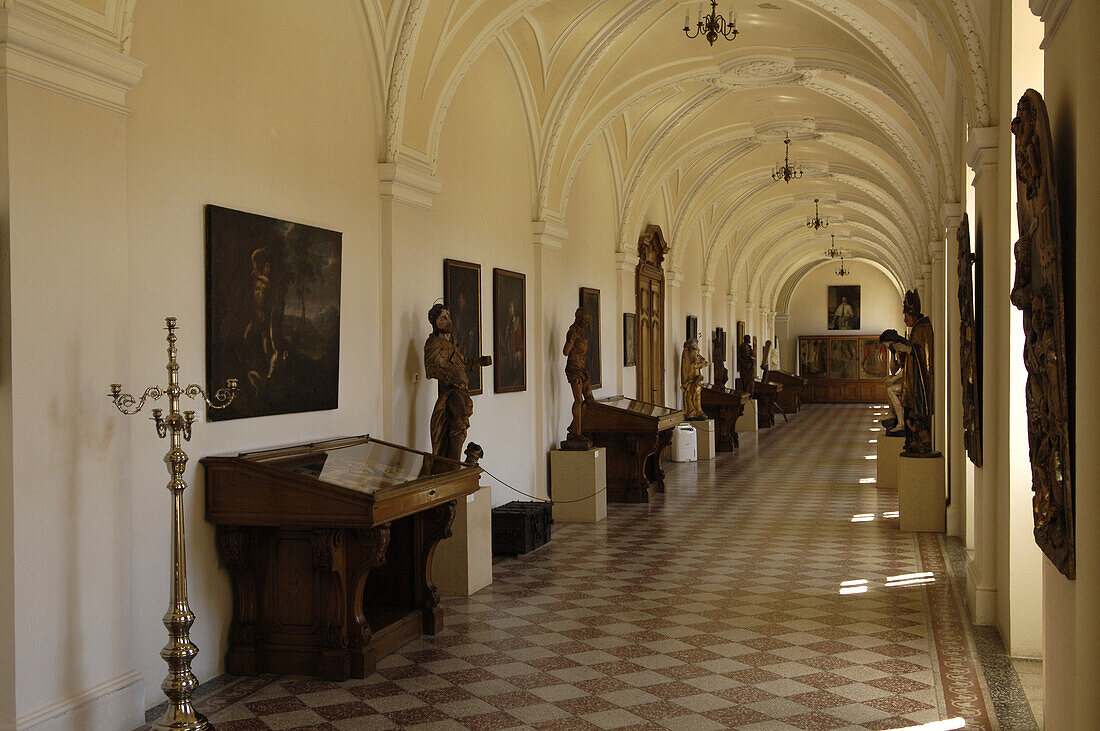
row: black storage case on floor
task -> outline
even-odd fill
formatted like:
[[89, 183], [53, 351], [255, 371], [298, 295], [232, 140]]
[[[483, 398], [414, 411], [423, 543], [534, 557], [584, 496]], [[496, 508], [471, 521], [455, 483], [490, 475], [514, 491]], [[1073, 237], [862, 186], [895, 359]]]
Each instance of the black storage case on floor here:
[[525, 554], [549, 542], [551, 536], [552, 508], [550, 502], [534, 502], [514, 501], [492, 509], [492, 550], [494, 554], [511, 555]]

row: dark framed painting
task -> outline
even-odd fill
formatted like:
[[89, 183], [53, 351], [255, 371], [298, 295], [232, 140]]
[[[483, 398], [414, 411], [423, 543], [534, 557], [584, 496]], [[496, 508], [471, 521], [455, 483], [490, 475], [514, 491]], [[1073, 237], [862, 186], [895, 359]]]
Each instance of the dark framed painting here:
[[860, 285], [829, 285], [827, 306], [828, 324], [828, 330], [860, 330]]
[[[443, 302], [450, 312], [454, 329], [454, 335], [467, 363], [475, 362], [481, 357], [481, 265], [472, 263], [445, 258], [443, 278], [444, 284]], [[481, 366], [475, 366], [469, 373], [468, 379], [470, 395], [480, 394], [483, 390]]]
[[828, 341], [817, 338], [799, 338], [799, 361], [800, 375], [809, 379], [824, 379], [828, 378], [827, 362], [828, 352], [827, 354]]
[[881, 379], [887, 375], [888, 352], [885, 344], [879, 342], [877, 338], [860, 340], [860, 371], [859, 378], [864, 379]]
[[624, 367], [631, 367], [636, 365], [636, 351], [635, 347], [636, 325], [636, 318], [635, 313], [623, 313]]
[[239, 380], [239, 393], [230, 406], [221, 410], [208, 409], [207, 419], [214, 421], [338, 408], [341, 262], [342, 233], [212, 205], [205, 206], [206, 268], [207, 389], [211, 392], [223, 386], [228, 377]]
[[499, 393], [526, 391], [526, 357], [525, 274], [496, 268], [493, 271], [493, 333], [494, 347], [493, 358], [494, 392]]
[[686, 318], [686, 339], [698, 338], [698, 317], [693, 315], [688, 315]]
[[600, 339], [600, 290], [581, 286], [580, 291], [580, 307], [588, 311], [589, 315], [588, 334], [588, 348], [586, 358], [586, 369], [588, 373], [592, 390], [600, 388], [602, 384]]
[[746, 333], [746, 325], [744, 321], [737, 321], [736, 326], [737, 336], [736, 340], [735, 347], [739, 347], [743, 341]]
[[854, 380], [858, 378], [860, 365], [858, 346], [858, 341], [854, 339], [840, 339], [830, 341], [830, 351], [829, 374], [831, 379], [848, 380]]

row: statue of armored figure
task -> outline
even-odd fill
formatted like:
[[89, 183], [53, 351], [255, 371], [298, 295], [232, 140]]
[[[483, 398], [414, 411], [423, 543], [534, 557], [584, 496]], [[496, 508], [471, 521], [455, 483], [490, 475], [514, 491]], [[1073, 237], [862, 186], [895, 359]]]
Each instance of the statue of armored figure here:
[[684, 416], [686, 420], [698, 421], [708, 419], [701, 406], [701, 394], [703, 378], [702, 371], [709, 363], [700, 352], [696, 338], [690, 336], [684, 343], [681, 359], [681, 386], [684, 402]]
[[906, 292], [903, 304], [903, 316], [908, 329], [908, 338], [903, 338], [894, 331], [885, 331], [879, 341], [889, 344], [902, 360], [900, 404], [903, 410], [905, 445], [901, 456], [912, 457], [931, 457], [940, 455], [934, 449], [932, 435], [932, 418], [934, 411], [934, 384], [933, 380], [934, 348], [934, 334], [930, 319], [922, 313], [919, 294], [914, 290]]
[[424, 345], [424, 360], [427, 377], [439, 380], [438, 396], [430, 421], [432, 453], [449, 461], [438, 460], [432, 466], [432, 473], [450, 471], [461, 461], [463, 449], [473, 410], [473, 402], [469, 395], [468, 372], [479, 366], [488, 366], [492, 364], [492, 357], [484, 355], [474, 362], [467, 362], [455, 337], [449, 308], [437, 303], [428, 311], [428, 319], [433, 328]]
[[560, 444], [561, 449], [582, 451], [591, 448], [593, 442], [582, 433], [583, 416], [586, 405], [594, 400], [590, 383], [590, 378], [585, 365], [588, 346], [587, 330], [590, 316], [589, 312], [583, 308], [577, 308], [575, 315], [575, 320], [567, 332], [563, 353], [566, 357], [565, 373], [573, 395], [572, 420], [567, 431], [567, 439]]

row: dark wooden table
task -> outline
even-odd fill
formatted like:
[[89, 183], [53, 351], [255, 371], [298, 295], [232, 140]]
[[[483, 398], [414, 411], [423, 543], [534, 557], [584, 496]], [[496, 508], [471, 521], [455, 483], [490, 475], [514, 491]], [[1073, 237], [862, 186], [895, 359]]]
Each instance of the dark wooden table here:
[[661, 453], [671, 444], [672, 428], [684, 420], [682, 411], [643, 402], [621, 396], [617, 396], [593, 401], [585, 409], [581, 430], [595, 445], [607, 448], [607, 501], [612, 502], [648, 503], [653, 492], [665, 492], [664, 474], [661, 464]]
[[785, 388], [779, 384], [757, 381], [754, 386], [752, 397], [757, 402], [758, 418], [758, 428], [771, 428], [774, 424], [774, 415], [777, 396]]
[[799, 412], [801, 406], [803, 390], [808, 380], [797, 375], [783, 371], [768, 370], [765, 375], [765, 382], [776, 384], [784, 386], [777, 396], [777, 404], [788, 414], [794, 414]]
[[718, 452], [732, 452], [739, 444], [739, 439], [736, 430], [736, 422], [743, 412], [745, 393], [713, 384], [704, 384], [701, 393], [701, 405], [707, 416], [715, 421], [716, 437], [715, 445]]

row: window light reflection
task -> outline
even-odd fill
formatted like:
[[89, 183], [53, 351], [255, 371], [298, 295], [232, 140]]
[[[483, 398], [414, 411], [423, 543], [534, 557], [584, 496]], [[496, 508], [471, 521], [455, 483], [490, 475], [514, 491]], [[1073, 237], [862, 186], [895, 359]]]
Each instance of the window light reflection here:
[[879, 440], [875, 439], [870, 439], [868, 442], [868, 443], [873, 444], [877, 444]]
[[851, 522], [866, 522], [875, 520], [876, 514], [870, 513], [868, 514], [857, 514], [852, 516]]
[[882, 518], [899, 518], [900, 516], [899, 511], [887, 511], [882, 513]]
[[917, 726], [903, 727], [898, 731], [952, 731], [965, 728], [966, 724], [965, 719], [959, 717], [933, 722]]
[[870, 477], [872, 478], [860, 478], [859, 481], [862, 484], [872, 484], [877, 482], [876, 478]]
[[870, 460], [875, 460], [877, 459], [877, 455], [865, 455], [865, 459]]

